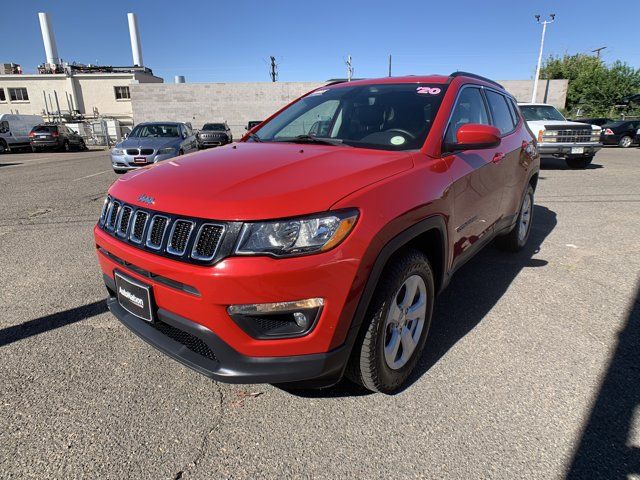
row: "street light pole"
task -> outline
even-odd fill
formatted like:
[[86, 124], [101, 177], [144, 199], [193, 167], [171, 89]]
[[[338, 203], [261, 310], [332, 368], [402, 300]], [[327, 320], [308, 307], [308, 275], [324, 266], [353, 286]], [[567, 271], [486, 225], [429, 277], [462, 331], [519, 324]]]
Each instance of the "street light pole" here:
[[546, 31], [547, 24], [553, 23], [555, 20], [555, 14], [550, 14], [550, 20], [546, 20], [540, 23], [540, 15], [536, 15], [535, 17], [538, 24], [542, 24], [543, 27], [538, 59], [535, 77], [534, 80], [532, 99], [532, 103], [536, 102], [539, 78], [541, 66], [543, 51], [544, 42]]

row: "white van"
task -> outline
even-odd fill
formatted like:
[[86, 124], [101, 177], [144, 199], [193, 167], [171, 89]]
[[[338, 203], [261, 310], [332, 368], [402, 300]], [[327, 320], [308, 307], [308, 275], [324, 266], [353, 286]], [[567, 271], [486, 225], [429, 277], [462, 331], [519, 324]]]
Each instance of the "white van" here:
[[0, 154], [15, 148], [30, 147], [29, 134], [34, 126], [44, 123], [43, 117], [36, 115], [0, 114]]

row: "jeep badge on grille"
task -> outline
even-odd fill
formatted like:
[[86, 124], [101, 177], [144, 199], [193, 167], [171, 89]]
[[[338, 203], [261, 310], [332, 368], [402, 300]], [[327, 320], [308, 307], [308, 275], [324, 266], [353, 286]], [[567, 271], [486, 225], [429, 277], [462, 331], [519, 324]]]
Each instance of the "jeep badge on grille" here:
[[139, 201], [145, 203], [149, 205], [153, 205], [155, 201], [156, 200], [152, 197], [144, 194], [141, 194], [138, 198]]

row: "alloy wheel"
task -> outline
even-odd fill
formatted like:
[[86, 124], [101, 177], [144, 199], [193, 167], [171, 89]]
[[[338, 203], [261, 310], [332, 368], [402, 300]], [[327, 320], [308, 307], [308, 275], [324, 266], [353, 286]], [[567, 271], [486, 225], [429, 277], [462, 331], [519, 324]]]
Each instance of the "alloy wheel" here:
[[427, 289], [424, 279], [419, 275], [412, 275], [406, 279], [393, 298], [384, 324], [384, 355], [386, 364], [393, 370], [401, 369], [410, 359], [416, 348], [425, 324], [427, 304]]
[[530, 194], [527, 194], [523, 202], [520, 218], [519, 225], [518, 238], [520, 242], [524, 241], [527, 235], [530, 225], [532, 205], [532, 198]]

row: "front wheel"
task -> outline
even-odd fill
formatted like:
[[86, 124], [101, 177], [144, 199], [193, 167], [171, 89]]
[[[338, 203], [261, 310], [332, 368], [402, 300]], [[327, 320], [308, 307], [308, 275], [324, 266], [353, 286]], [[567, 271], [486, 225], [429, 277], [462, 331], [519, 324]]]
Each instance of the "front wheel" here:
[[0, 140], [0, 154], [2, 154], [8, 151], [8, 149], [6, 143], [2, 140]]
[[565, 160], [568, 166], [573, 169], [585, 169], [593, 161], [593, 156], [584, 156], [582, 157], [578, 157], [566, 158]]
[[375, 292], [365, 320], [348, 364], [346, 374], [349, 379], [372, 391], [390, 394], [398, 390], [411, 374], [422, 352], [430, 325], [433, 311], [434, 289], [433, 273], [427, 256], [418, 250], [410, 249], [399, 253], [392, 257], [384, 271]]

